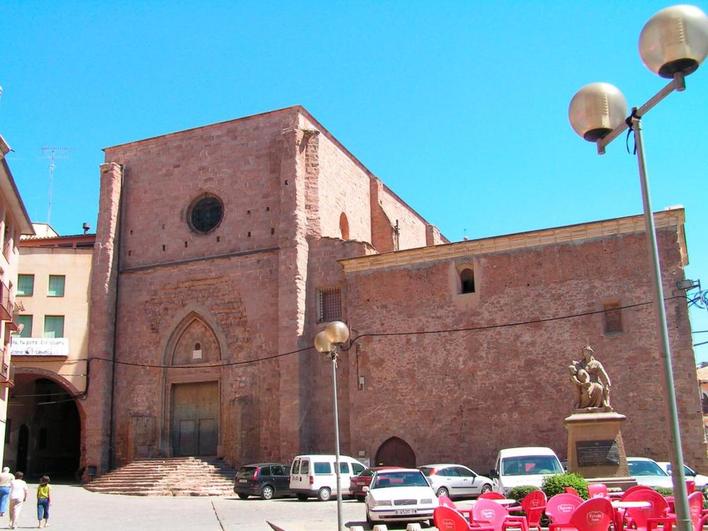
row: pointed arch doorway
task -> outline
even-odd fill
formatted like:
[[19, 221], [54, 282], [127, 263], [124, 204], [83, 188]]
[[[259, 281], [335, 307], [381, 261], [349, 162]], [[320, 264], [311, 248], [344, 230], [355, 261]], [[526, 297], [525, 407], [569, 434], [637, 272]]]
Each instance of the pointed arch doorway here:
[[391, 437], [381, 445], [376, 453], [375, 464], [378, 466], [398, 466], [408, 468], [416, 468], [416, 457], [414, 451], [407, 442], [397, 437]]
[[212, 326], [200, 315], [191, 311], [176, 327], [168, 343], [166, 351], [166, 361], [169, 366], [165, 371], [166, 425], [169, 435], [170, 454], [174, 456], [217, 456], [219, 452], [221, 406], [220, 402], [220, 389], [221, 375], [217, 364], [221, 359], [221, 343]]

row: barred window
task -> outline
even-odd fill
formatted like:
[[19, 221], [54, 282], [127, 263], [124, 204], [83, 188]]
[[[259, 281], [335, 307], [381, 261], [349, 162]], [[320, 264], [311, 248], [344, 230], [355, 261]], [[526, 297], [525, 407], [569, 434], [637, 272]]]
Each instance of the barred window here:
[[608, 303], [604, 305], [604, 328], [605, 334], [615, 334], [623, 332], [622, 317], [620, 303]]
[[327, 322], [341, 319], [341, 290], [337, 288], [318, 289], [318, 322]]

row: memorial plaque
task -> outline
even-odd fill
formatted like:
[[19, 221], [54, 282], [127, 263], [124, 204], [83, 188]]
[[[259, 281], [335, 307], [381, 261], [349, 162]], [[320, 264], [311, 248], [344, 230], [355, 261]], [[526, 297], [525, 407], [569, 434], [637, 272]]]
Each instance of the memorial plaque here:
[[577, 462], [580, 467], [595, 466], [619, 465], [619, 449], [616, 440], [598, 440], [594, 441], [576, 441], [576, 450]]

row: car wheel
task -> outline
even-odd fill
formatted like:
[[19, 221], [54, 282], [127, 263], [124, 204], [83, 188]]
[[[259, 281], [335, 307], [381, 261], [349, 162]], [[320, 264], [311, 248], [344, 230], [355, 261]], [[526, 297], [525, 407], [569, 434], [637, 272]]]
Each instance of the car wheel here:
[[299, 493], [297, 494], [296, 495], [298, 500], [301, 501], [306, 501], [308, 498], [307, 494]]
[[244, 493], [238, 493], [238, 497], [243, 500], [244, 500], [248, 499], [249, 495]]
[[327, 487], [323, 487], [319, 489], [318, 493], [318, 497], [320, 501], [328, 501], [331, 497], [331, 490]]
[[442, 496], [449, 497], [449, 493], [448, 489], [444, 487], [440, 487], [436, 492], [436, 496], [440, 497]]
[[274, 496], [274, 489], [271, 485], [266, 485], [262, 488], [261, 495], [264, 500], [271, 500]]
[[490, 484], [486, 484], [482, 486], [480, 493], [480, 495], [492, 491], [492, 487]]

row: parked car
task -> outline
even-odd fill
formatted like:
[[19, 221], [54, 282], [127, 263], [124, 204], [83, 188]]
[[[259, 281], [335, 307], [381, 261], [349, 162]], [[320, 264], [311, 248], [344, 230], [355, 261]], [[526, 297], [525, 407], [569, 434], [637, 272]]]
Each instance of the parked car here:
[[496, 459], [495, 468], [489, 473], [493, 480], [493, 486], [494, 490], [506, 495], [511, 489], [518, 486], [527, 485], [541, 487], [544, 479], [548, 476], [565, 472], [556, 454], [552, 449], [544, 447], [519, 447], [500, 450]]
[[479, 475], [467, 467], [459, 464], [432, 464], [419, 467], [419, 468], [427, 478], [437, 496], [446, 496], [451, 498], [469, 496], [478, 496], [483, 493], [491, 491], [493, 486], [493, 481], [488, 477]]
[[627, 457], [627, 462], [630, 476], [634, 477], [639, 485], [643, 485], [651, 487], [655, 487], [672, 488], [672, 478], [652, 459], [640, 457]]
[[362, 503], [365, 499], [366, 491], [364, 487], [369, 487], [375, 472], [383, 470], [398, 468], [399, 467], [381, 466], [379, 467], [373, 467], [365, 469], [363, 472], [350, 478], [350, 494], [356, 499]]
[[[698, 473], [693, 469], [687, 465], [684, 465], [684, 474], [686, 478], [694, 481], [697, 490], [705, 491], [708, 486], [708, 476]], [[672, 475], [671, 463], [669, 462], [656, 462], [668, 475]]]
[[434, 491], [421, 471], [417, 469], [410, 469], [400, 468], [377, 471], [374, 475], [370, 486], [366, 488], [367, 492], [365, 500], [366, 504], [366, 519], [370, 527], [377, 523], [398, 522], [413, 522], [429, 520], [432, 524], [433, 513], [439, 503]]
[[[310, 497], [316, 497], [323, 501], [329, 500], [332, 494], [337, 495], [336, 468], [336, 455], [300, 455], [293, 460], [290, 473], [290, 490], [295, 494], [299, 500], [303, 501]], [[354, 458], [347, 456], [340, 456], [340, 472], [341, 496], [350, 495], [350, 478], [363, 472], [366, 467]]]
[[265, 500], [269, 500], [277, 496], [287, 496], [292, 494], [289, 488], [289, 469], [288, 465], [276, 463], [260, 463], [241, 466], [237, 472], [234, 484], [234, 491], [240, 498], [245, 500], [250, 496], [259, 496]]

